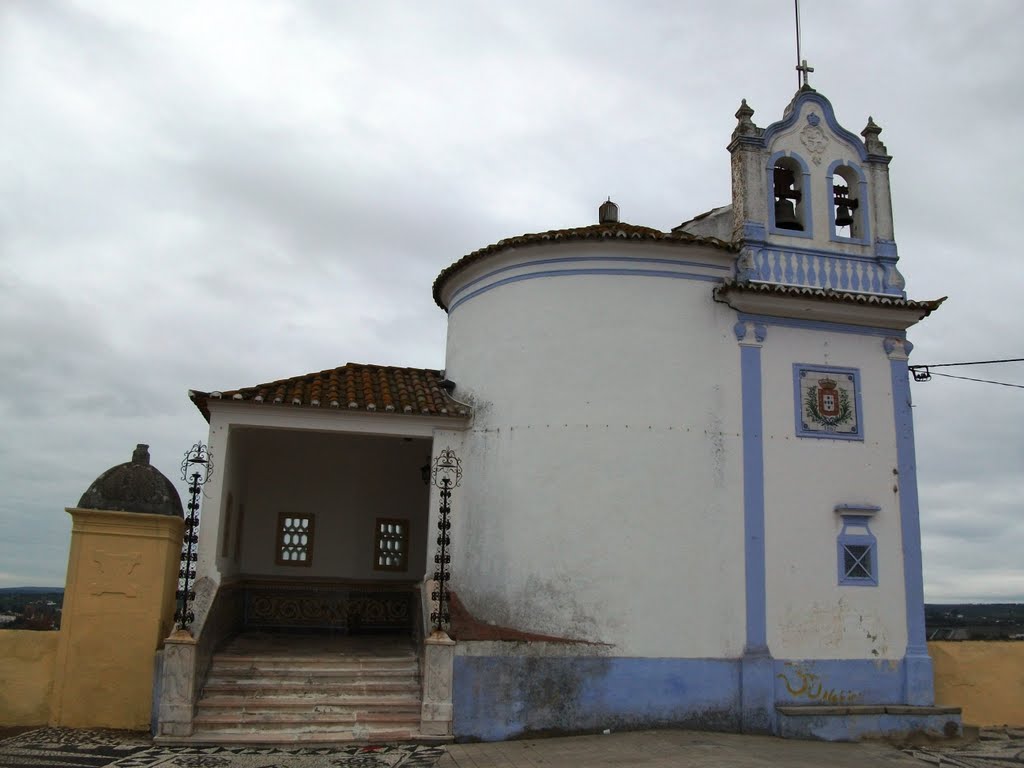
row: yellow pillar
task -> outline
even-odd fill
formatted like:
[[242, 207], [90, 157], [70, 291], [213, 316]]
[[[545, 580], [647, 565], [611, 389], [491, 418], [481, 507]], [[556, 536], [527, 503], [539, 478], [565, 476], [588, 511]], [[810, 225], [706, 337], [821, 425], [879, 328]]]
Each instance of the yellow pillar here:
[[66, 509], [74, 520], [57, 653], [50, 725], [148, 730], [150, 726], [155, 654], [172, 627], [184, 521], [175, 515], [74, 508]]

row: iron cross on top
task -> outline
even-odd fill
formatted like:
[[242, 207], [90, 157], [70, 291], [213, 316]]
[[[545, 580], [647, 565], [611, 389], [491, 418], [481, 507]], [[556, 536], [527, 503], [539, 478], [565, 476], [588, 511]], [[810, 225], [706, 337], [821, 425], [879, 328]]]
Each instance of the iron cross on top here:
[[808, 65], [806, 58], [795, 68], [802, 75], [803, 85], [808, 86], [808, 77], [809, 73], [813, 72], [814, 68]]

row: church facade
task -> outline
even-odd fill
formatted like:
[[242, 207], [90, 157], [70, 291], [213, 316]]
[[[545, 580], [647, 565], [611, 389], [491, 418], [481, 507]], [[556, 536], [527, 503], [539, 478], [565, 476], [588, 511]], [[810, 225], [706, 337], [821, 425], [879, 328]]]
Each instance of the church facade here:
[[[218, 637], [243, 628], [327, 629], [366, 632], [400, 629], [407, 616], [420, 643], [430, 634], [439, 495], [429, 483], [431, 467], [444, 452], [459, 458], [461, 474], [451, 497], [449, 654], [436, 689], [424, 673], [423, 731], [471, 740], [666, 725], [826, 738], [856, 738], [866, 734], [958, 731], [958, 715], [934, 707], [932, 669], [925, 642], [919, 518], [906, 332], [942, 302], [909, 300], [897, 263], [885, 148], [871, 119], [859, 138], [838, 124], [828, 99], [804, 85], [776, 124], [759, 128], [744, 101], [730, 143], [733, 201], [666, 232], [622, 222], [609, 200], [595, 225], [510, 238], [476, 251], [441, 271], [433, 298], [449, 317], [444, 371], [351, 365], [239, 390], [190, 394], [210, 424], [209, 445], [221, 468], [208, 487], [200, 536], [193, 700]], [[331, 596], [348, 605], [341, 620], [330, 616]]]

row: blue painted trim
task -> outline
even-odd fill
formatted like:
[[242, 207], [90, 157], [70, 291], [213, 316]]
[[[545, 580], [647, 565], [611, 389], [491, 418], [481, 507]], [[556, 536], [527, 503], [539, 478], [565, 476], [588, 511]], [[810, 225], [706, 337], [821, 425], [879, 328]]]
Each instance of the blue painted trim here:
[[756, 652], [767, 648], [766, 630], [765, 537], [762, 379], [760, 347], [741, 343], [740, 351], [741, 375], [744, 525], [746, 612], [746, 652]]
[[840, 706], [846, 704], [861, 705], [903, 703], [903, 676], [902, 661], [888, 660], [881, 664], [876, 657], [836, 660], [774, 659], [774, 697], [777, 705], [821, 705]]
[[[483, 656], [455, 655], [453, 673], [453, 730], [457, 740], [504, 740], [543, 731], [584, 732], [607, 728], [618, 729], [664, 726], [729, 731], [746, 730], [750, 722], [740, 708], [754, 678], [767, 677], [767, 698], [781, 705], [896, 705], [906, 703], [902, 697], [905, 661], [873, 659], [774, 660], [766, 657], [735, 659], [709, 659], [544, 656], [522, 655]], [[772, 703], [766, 713], [772, 728], [777, 730]]]
[[898, 261], [898, 250], [895, 241], [889, 240], [875, 240], [875, 254], [878, 259], [884, 261]]
[[[779, 151], [771, 155], [766, 166], [768, 213], [768, 230], [769, 234], [808, 239], [813, 239], [813, 216], [811, 175], [809, 167], [802, 157], [794, 152]], [[777, 162], [783, 158], [793, 159], [798, 163], [801, 169], [801, 178], [799, 189], [802, 194], [802, 199], [796, 207], [797, 217], [804, 226], [803, 230], [781, 229], [777, 227], [775, 219], [774, 168]]]
[[498, 274], [514, 270], [550, 264], [563, 263], [598, 262], [622, 262], [687, 266], [727, 272], [731, 272], [733, 268], [729, 265], [719, 265], [680, 259], [657, 258], [653, 257], [607, 256], [592, 256], [584, 257], [562, 257], [532, 260], [495, 269], [460, 286], [450, 297], [450, 302], [456, 302], [460, 294], [473, 286]]
[[724, 278], [715, 276], [695, 273], [677, 272], [658, 270], [602, 268], [586, 268], [580, 269], [549, 270], [524, 274], [502, 279], [474, 291], [464, 296], [456, 302], [452, 303], [448, 309], [449, 315], [459, 306], [469, 300], [500, 286], [522, 281], [543, 278], [554, 277], [588, 275], [607, 275], [679, 279], [721, 283]]
[[763, 243], [766, 239], [766, 230], [763, 223], [751, 221], [743, 221], [743, 240], [749, 243]]
[[[795, 432], [797, 437], [823, 439], [864, 441], [864, 423], [862, 405], [860, 373], [859, 369], [842, 367], [801, 363], [793, 363], [793, 372]], [[803, 398], [800, 382], [806, 372], [833, 373], [837, 375], [847, 376], [851, 378], [854, 388], [856, 425], [854, 433], [832, 433], [815, 430], [806, 425], [802, 419], [803, 407]]]
[[855, 261], [878, 264], [879, 260], [869, 253], [847, 253], [816, 247], [793, 244], [770, 243], [760, 247], [764, 250], [786, 254], [790, 253], [803, 254], [830, 259]]
[[[931, 704], [934, 700], [934, 686], [927, 646], [924, 617], [923, 572], [917, 479], [911, 393], [906, 359], [890, 359], [899, 492], [899, 501], [908, 643], [906, 653], [905, 700], [913, 704]], [[890, 340], [883, 343], [887, 353], [892, 353], [895, 347]], [[904, 350], [909, 354], [908, 344], [904, 343]]]
[[[869, 516], [865, 515], [845, 514], [843, 518], [843, 526], [837, 539], [838, 569], [838, 585], [843, 586], [878, 586], [878, 570], [877, 541], [869, 526]], [[867, 569], [869, 573], [868, 577], [853, 576], [846, 567], [845, 556], [845, 549], [849, 546], [867, 547]], [[863, 529], [866, 533], [852, 533], [850, 528]]]
[[[870, 246], [871, 236], [868, 193], [866, 177], [859, 165], [851, 161], [845, 160], [835, 160], [830, 164], [826, 175], [829, 222], [829, 237], [832, 242]], [[857, 177], [857, 196], [858, 206], [854, 211], [854, 215], [857, 219], [856, 223], [861, 235], [857, 237], [846, 237], [838, 235], [836, 230], [835, 215], [834, 177], [836, 170], [843, 167], [850, 168]], [[840, 174], [849, 187], [851, 182]]]
[[848, 143], [858, 153], [858, 157], [861, 162], [866, 162], [868, 158], [866, 146], [856, 135], [843, 127], [836, 120], [834, 110], [829, 100], [819, 93], [814, 91], [800, 91], [787, 108], [786, 114], [782, 120], [772, 124], [767, 127], [761, 137], [763, 147], [770, 147], [777, 136], [795, 126], [804, 105], [809, 102], [816, 104], [820, 107], [824, 115], [825, 122], [834, 134]]
[[888, 328], [880, 328], [822, 321], [780, 317], [746, 313], [738, 313], [739, 321], [759, 322], [767, 325], [807, 330], [812, 330], [859, 335], [883, 337], [884, 338], [893, 337], [902, 338], [903, 334]]
[[685, 659], [609, 657], [455, 656], [453, 676], [453, 730], [457, 740], [504, 740], [545, 731], [582, 732], [608, 728], [617, 730], [664, 726], [712, 730], [739, 731], [739, 662], [735, 659]]

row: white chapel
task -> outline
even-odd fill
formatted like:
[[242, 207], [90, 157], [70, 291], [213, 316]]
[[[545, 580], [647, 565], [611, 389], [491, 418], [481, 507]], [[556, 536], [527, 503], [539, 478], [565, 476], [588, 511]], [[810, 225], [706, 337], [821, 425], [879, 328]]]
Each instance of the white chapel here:
[[[960, 715], [934, 706], [932, 668], [925, 640], [918, 495], [908, 369], [908, 331], [942, 303], [908, 298], [898, 260], [889, 190], [889, 155], [871, 118], [859, 136], [839, 124], [829, 100], [805, 84], [774, 123], [761, 128], [744, 100], [730, 139], [732, 200], [666, 232], [621, 220], [614, 202], [602, 203], [595, 223], [499, 240], [441, 270], [432, 297], [448, 318], [446, 359], [434, 370], [355, 364], [232, 390], [189, 393], [209, 424], [209, 448], [216, 462], [201, 515], [194, 623], [163, 652], [157, 733], [164, 740], [387, 738], [494, 740], [539, 734], [671, 726], [835, 739], [916, 732], [956, 734]], [[231, 658], [251, 672], [263, 665], [262, 702], [230, 706]], [[287, 698], [286, 669], [298, 668], [307, 710], [291, 701], [288, 719], [275, 715], [273, 702]], [[361, 670], [367, 679], [342, 689], [338, 681]]]

